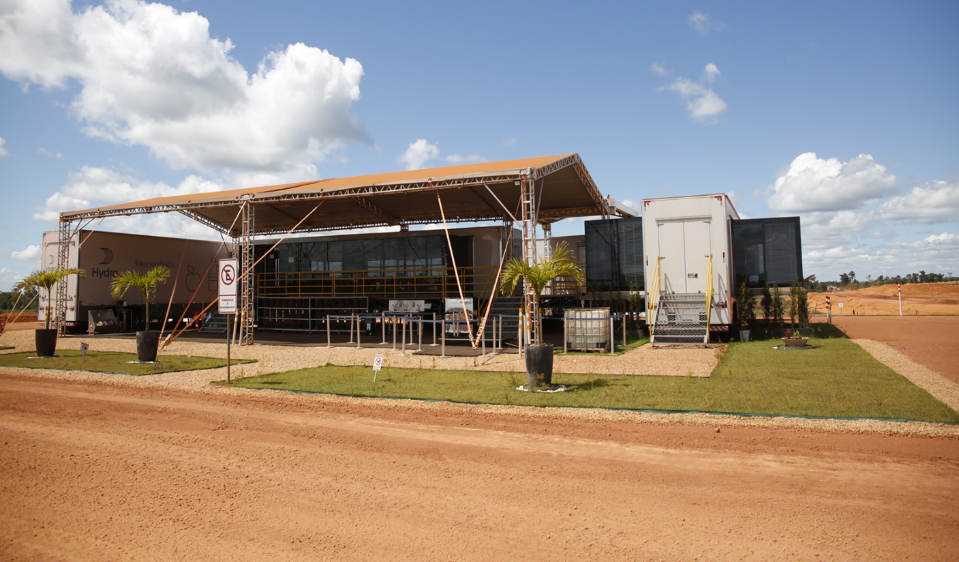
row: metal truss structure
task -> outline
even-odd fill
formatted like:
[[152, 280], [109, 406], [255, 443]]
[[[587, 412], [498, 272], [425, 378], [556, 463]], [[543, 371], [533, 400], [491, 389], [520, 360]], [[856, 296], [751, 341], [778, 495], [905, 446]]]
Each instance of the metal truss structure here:
[[[60, 335], [64, 335], [66, 324], [66, 320], [68, 285], [68, 280], [65, 278], [57, 283], [56, 290], [56, 294], [55, 309], [51, 311], [52, 300], [48, 292], [47, 307], [45, 314], [49, 319], [52, 311], [55, 315], [53, 319], [55, 327]], [[67, 268], [69, 261], [69, 251], [70, 241], [72, 237], [71, 223], [64, 221], [59, 222], [58, 243], [58, 268]]]
[[242, 231], [240, 239], [240, 265], [242, 271], [246, 273], [241, 279], [240, 294], [240, 331], [239, 340], [241, 345], [252, 345], [254, 338], [253, 334], [255, 323], [255, 303], [253, 266], [255, 258], [254, 251], [254, 211], [255, 207], [246, 201], [243, 207], [242, 222]]
[[[522, 222], [523, 244], [526, 259], [530, 264], [536, 261], [536, 225], [543, 225], [546, 238], [551, 237], [550, 223], [566, 218], [601, 215], [604, 219], [615, 213], [629, 217], [628, 211], [614, 200], [603, 197], [578, 154], [570, 154], [541, 166], [404, 181], [333, 187], [324, 180], [264, 189], [237, 190], [215, 194], [195, 195], [191, 199], [172, 197], [109, 207], [61, 213], [58, 265], [65, 267], [68, 256], [70, 227], [73, 222], [99, 218], [168, 212], [178, 212], [233, 239], [234, 252], [244, 272], [253, 265], [255, 236], [290, 234], [290, 227], [283, 225], [255, 224], [254, 209], [258, 207], [296, 222], [299, 218], [284, 210], [290, 208], [290, 203], [350, 200], [366, 212], [365, 217], [349, 220], [331, 213], [320, 223], [300, 225], [294, 232], [305, 233], [398, 225], [404, 232], [411, 225], [440, 223], [439, 219], [431, 209], [407, 208], [403, 214], [383, 208], [370, 198], [385, 194], [410, 194], [435, 191], [473, 189], [490, 191], [490, 186], [515, 186], [520, 188], [522, 216], [514, 219]], [[549, 177], [570, 167], [576, 173], [562, 176], [567, 182], [576, 177], [595, 205], [582, 206], [588, 199], [580, 198], [577, 206], [540, 208]], [[500, 207], [485, 203], [462, 206], [445, 219], [449, 223], [502, 221], [510, 228], [514, 218], [497, 197]], [[255, 312], [252, 275], [245, 277], [240, 288], [240, 344], [252, 344]], [[219, 214], [230, 208], [241, 212], [241, 220], [232, 226], [214, 221], [202, 211], [220, 209]], [[67, 288], [64, 282], [57, 289], [56, 317], [61, 329], [65, 320]], [[525, 291], [525, 309], [534, 314], [537, 304], [529, 287]], [[552, 251], [547, 240], [546, 257]]]

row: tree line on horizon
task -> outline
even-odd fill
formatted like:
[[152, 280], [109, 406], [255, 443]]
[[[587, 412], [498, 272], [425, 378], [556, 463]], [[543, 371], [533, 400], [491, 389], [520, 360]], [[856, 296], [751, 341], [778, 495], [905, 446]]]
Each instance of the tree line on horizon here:
[[817, 281], [814, 275], [806, 284], [811, 292], [827, 292], [830, 287], [835, 287], [852, 290], [888, 284], [916, 284], [959, 281], [959, 278], [953, 276], [952, 272], [944, 273], [934, 273], [921, 270], [919, 272], [902, 275], [891, 276], [879, 275], [874, 279], [870, 274], [865, 281], [857, 279], [855, 271], [840, 274], [840, 279], [836, 281]]
[[[19, 294], [17, 291], [10, 291], [8, 292], [0, 292], [0, 313], [19, 312], [25, 311], [28, 312], [38, 312], [38, 299], [33, 299], [35, 291], [20, 296], [19, 304], [17, 301]], [[24, 310], [24, 306], [32, 300], [34, 301]], [[17, 304], [15, 311], [14, 304]]]

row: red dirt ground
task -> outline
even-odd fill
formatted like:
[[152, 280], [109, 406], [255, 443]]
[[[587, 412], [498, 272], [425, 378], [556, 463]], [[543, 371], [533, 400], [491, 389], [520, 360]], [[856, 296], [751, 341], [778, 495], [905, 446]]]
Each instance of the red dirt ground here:
[[849, 337], [855, 339], [869, 339], [883, 342], [908, 356], [912, 360], [948, 378], [954, 382], [959, 383], [959, 316], [837, 316], [833, 315], [833, 324], [838, 327]]
[[[826, 295], [831, 296], [834, 316], [871, 315], [886, 315], [891, 316], [900, 314], [897, 284], [887, 284], [880, 286], [874, 286], [863, 289], [828, 293], [809, 293], [809, 303], [812, 310], [822, 313], [826, 310]], [[959, 283], [955, 282], [941, 283], [909, 284], [902, 286], [902, 313], [907, 316], [940, 315], [959, 315]], [[843, 310], [838, 309], [840, 301], [844, 303]]]
[[[37, 328], [37, 318], [38, 316], [36, 312], [28, 313], [0, 313], [0, 323], [4, 323], [4, 330], [14, 331], [15, 330], [33, 330]], [[17, 323], [13, 323], [15, 319]]]
[[395, 401], [299, 401], [256, 392], [240, 398], [223, 394], [195, 394], [0, 376], [0, 558], [7, 560], [661, 560], [948, 560], [959, 550], [959, 440], [828, 434], [773, 429], [713, 428], [601, 421], [582, 418], [518, 417], [473, 407], [412, 408]]

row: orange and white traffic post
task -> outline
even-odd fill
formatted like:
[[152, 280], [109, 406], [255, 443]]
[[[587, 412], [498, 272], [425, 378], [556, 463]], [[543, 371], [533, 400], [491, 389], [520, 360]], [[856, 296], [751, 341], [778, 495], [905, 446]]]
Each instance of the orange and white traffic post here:
[[901, 291], [901, 282], [899, 282], [898, 284], [897, 282], [898, 288], [898, 296], [899, 302], [900, 316], [903, 316], [902, 304]]

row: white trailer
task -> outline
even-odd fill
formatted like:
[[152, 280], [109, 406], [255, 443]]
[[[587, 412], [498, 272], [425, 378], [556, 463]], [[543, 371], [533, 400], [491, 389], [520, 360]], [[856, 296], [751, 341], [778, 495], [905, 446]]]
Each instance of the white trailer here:
[[[116, 275], [127, 270], [145, 272], [157, 265], [164, 265], [171, 270], [171, 278], [165, 283], [158, 286], [155, 302], [165, 310], [172, 293], [174, 307], [181, 311], [195, 293], [194, 304], [204, 303], [215, 297], [217, 292], [216, 263], [207, 271], [211, 261], [229, 257], [228, 249], [219, 242], [104, 232], [82, 231], [72, 237], [69, 244], [67, 267], [84, 269], [86, 278], [67, 277], [66, 315], [65, 319], [67, 327], [87, 323], [88, 311], [112, 308], [120, 315], [116, 299], [111, 296], [110, 285]], [[57, 232], [46, 232], [43, 236], [43, 253], [41, 267], [45, 270], [56, 269], [58, 262], [59, 245]], [[44, 323], [47, 313], [56, 311], [57, 286], [50, 290], [52, 304], [43, 290], [39, 298], [39, 320]], [[136, 289], [130, 289], [122, 299], [135, 307], [143, 305], [142, 298]], [[78, 235], [83, 242], [78, 246]]]
[[646, 273], [645, 286], [648, 297], [648, 316], [652, 344], [708, 343], [708, 331], [727, 331], [732, 321], [733, 284], [732, 235], [731, 223], [740, 218], [726, 194], [647, 199], [643, 201], [643, 230]]

